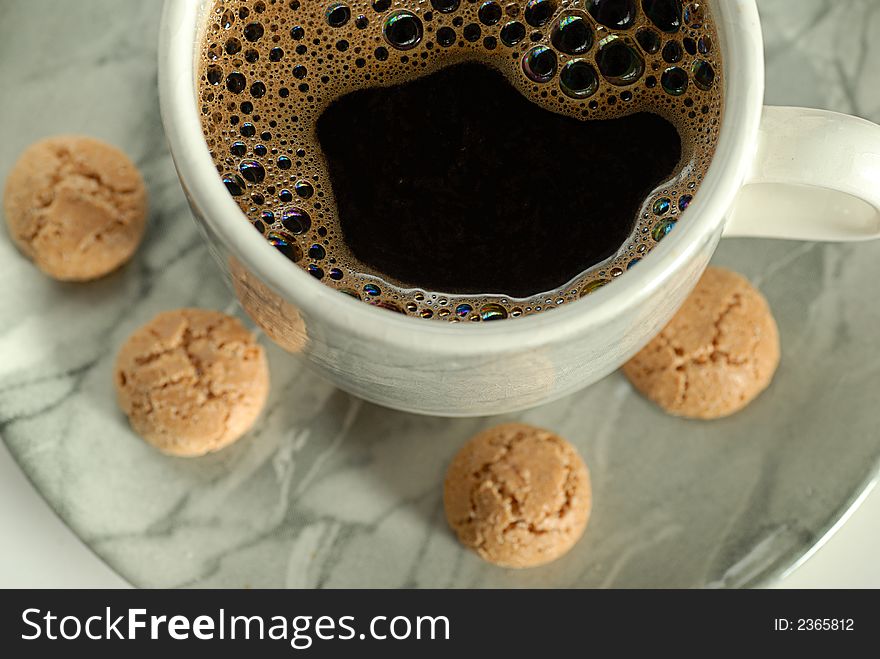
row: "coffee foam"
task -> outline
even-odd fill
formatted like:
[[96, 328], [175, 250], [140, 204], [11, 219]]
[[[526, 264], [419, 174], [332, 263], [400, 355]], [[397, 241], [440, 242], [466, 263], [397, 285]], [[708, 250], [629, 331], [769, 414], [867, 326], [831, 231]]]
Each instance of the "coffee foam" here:
[[[702, 2], [670, 2], [682, 18], [676, 33], [662, 32], [644, 12], [663, 1], [540, 0], [474, 3], [467, 0], [315, 2], [311, 0], [217, 0], [205, 26], [198, 88], [206, 138], [218, 170], [245, 214], [276, 248], [326, 284], [375, 305], [424, 318], [482, 321], [532, 314], [569, 303], [600, 288], [638, 263], [674, 226], [696, 192], [715, 151], [722, 112], [722, 70], [714, 26]], [[523, 299], [426, 291], [373, 273], [349, 251], [340, 232], [328, 169], [315, 134], [316, 121], [334, 100], [360, 88], [401, 84], [462, 61], [479, 61], [496, 69], [529, 100], [549, 110], [583, 120], [614, 118], [648, 110], [674, 123], [682, 139], [682, 158], [675, 174], [645, 199], [632, 235], [614, 256], [555, 290]], [[586, 96], [562, 88], [563, 68], [575, 60], [589, 64], [597, 76], [596, 91]], [[577, 38], [565, 40], [558, 27], [576, 22], [589, 26], [593, 43], [577, 56], [559, 51], [577, 44]], [[629, 80], [625, 74], [611, 82], [610, 64], [621, 62], [622, 45], [638, 55]], [[388, 36], [407, 37], [413, 25], [421, 25], [421, 38], [409, 49], [394, 48]], [[595, 19], [613, 25], [617, 6], [634, 9], [627, 29], [610, 29]], [[517, 32], [516, 23], [524, 27], [523, 39], [509, 47], [501, 39]], [[541, 66], [554, 55], [558, 65], [548, 78]], [[452, 29], [456, 40], [449, 46], [439, 45]], [[672, 86], [684, 77], [688, 85], [682, 94]], [[385, 27], [390, 23], [404, 25], [398, 34]], [[540, 22], [541, 13], [552, 16], [539, 27], [528, 24]], [[434, 8], [458, 4], [447, 14]]]

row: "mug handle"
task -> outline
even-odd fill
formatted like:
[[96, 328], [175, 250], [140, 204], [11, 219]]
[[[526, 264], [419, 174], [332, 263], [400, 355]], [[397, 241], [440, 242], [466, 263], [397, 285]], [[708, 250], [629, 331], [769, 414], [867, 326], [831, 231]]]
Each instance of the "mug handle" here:
[[856, 241], [880, 238], [880, 126], [853, 116], [816, 109], [766, 106], [763, 111], [754, 165], [734, 203], [723, 236], [735, 237], [742, 236], [823, 241]]

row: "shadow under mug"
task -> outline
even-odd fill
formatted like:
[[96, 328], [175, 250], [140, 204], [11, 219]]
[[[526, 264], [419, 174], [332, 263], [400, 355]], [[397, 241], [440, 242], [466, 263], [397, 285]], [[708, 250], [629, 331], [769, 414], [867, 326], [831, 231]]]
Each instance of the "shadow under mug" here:
[[196, 64], [204, 13], [211, 9], [211, 0], [166, 0], [162, 22], [159, 61], [162, 117], [179, 176], [198, 222], [247, 313], [277, 344], [306, 361], [340, 388], [367, 400], [400, 410], [446, 416], [475, 416], [511, 412], [556, 399], [598, 381], [624, 363], [665, 325], [698, 281], [722, 235], [778, 237], [812, 240], [859, 240], [880, 237], [880, 126], [854, 117], [818, 110], [762, 106], [764, 83], [763, 43], [755, 0], [715, 0], [710, 3], [717, 24], [725, 69], [725, 107], [716, 154], [697, 194], [672, 233], [633, 269], [583, 299], [542, 314], [492, 323], [455, 323], [429, 322], [367, 305], [324, 285], [287, 260], [250, 226], [220, 180], [203, 137], [196, 91]]

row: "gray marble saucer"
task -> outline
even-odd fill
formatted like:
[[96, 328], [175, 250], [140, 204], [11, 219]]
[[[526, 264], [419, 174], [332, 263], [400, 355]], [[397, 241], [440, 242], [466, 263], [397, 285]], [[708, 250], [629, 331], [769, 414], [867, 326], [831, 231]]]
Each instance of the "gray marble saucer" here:
[[[0, 433], [26, 473], [59, 514], [98, 555], [137, 586], [448, 587], [491, 586], [742, 586], [762, 583], [790, 567], [818, 541], [872, 480], [880, 454], [880, 298], [880, 244], [822, 245], [772, 241], [725, 241], [715, 261], [746, 273], [767, 295], [779, 321], [785, 353], [773, 386], [745, 412], [715, 423], [688, 422], [667, 417], [633, 393], [619, 374], [564, 400], [511, 417], [455, 420], [413, 416], [376, 407], [339, 392], [269, 344], [273, 383], [270, 405], [259, 426], [238, 445], [202, 460], [178, 460], [159, 455], [134, 436], [115, 406], [111, 376], [114, 353], [129, 332], [161, 310], [189, 305], [236, 309], [188, 214], [163, 138], [156, 96], [155, 44], [160, 2], [7, 0], [0, 25], [0, 78], [3, 88], [0, 128], [0, 180], [24, 146], [42, 136], [64, 131], [92, 134], [120, 145], [135, 158], [149, 182], [153, 209], [148, 237], [135, 262], [107, 279], [88, 285], [63, 285], [46, 280], [4, 239], [0, 240]], [[493, 568], [459, 546], [444, 524], [440, 486], [447, 460], [467, 437], [481, 428], [512, 418], [552, 428], [575, 442], [593, 471], [595, 510], [587, 535], [568, 556], [544, 568], [517, 572]], [[868, 37], [880, 31], [880, 3], [873, 1], [766, 0], [761, 3], [768, 46], [768, 102], [826, 107], [880, 120], [880, 41]]]

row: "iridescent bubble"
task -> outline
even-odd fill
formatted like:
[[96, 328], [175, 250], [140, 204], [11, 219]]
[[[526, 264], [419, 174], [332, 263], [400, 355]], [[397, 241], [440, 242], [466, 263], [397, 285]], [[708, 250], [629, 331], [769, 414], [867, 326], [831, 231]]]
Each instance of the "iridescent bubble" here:
[[557, 69], [557, 57], [555, 51], [545, 46], [535, 46], [525, 53], [522, 59], [522, 68], [527, 77], [535, 82], [544, 83], [553, 78]]
[[661, 30], [668, 33], [676, 32], [680, 29], [681, 23], [681, 0], [642, 0], [642, 7], [645, 13], [652, 22]]
[[560, 73], [560, 87], [564, 94], [572, 98], [579, 99], [587, 98], [597, 92], [599, 80], [595, 70], [586, 60], [570, 60], [562, 69]]
[[246, 181], [256, 184], [262, 183], [265, 177], [265, 170], [262, 164], [254, 160], [245, 160], [240, 163], [239, 170]]
[[275, 216], [273, 212], [268, 210], [264, 210], [266, 211], [262, 211], [261, 216], [262, 221], [267, 225], [272, 225], [275, 220]]
[[502, 9], [500, 5], [493, 0], [489, 0], [481, 5], [478, 11], [478, 19], [485, 25], [491, 26], [497, 24], [502, 16]]
[[508, 46], [512, 46], [520, 42], [526, 35], [526, 28], [520, 21], [512, 21], [504, 25], [500, 31], [500, 37], [502, 42]]
[[679, 199], [678, 204], [679, 210], [683, 212], [683, 211], [687, 209], [689, 205], [692, 200], [692, 195], [684, 195]]
[[582, 288], [580, 292], [580, 296], [583, 297], [588, 295], [594, 292], [600, 288], [610, 283], [610, 279], [598, 279], [590, 282]]
[[631, 269], [633, 267], [638, 264], [641, 260], [640, 258], [633, 258], [627, 265], [627, 270]]
[[644, 62], [639, 53], [622, 39], [613, 36], [605, 40], [596, 57], [596, 61], [600, 71], [605, 79], [617, 86], [626, 86], [638, 80], [644, 72]]
[[316, 243], [310, 246], [307, 253], [309, 257], [314, 260], [323, 260], [326, 256], [326, 252], [325, 248], [321, 245]]
[[670, 219], [663, 220], [657, 223], [653, 228], [651, 234], [655, 241], [659, 242], [673, 229], [677, 222], [673, 219], [669, 218]]
[[311, 227], [311, 219], [308, 213], [302, 209], [294, 207], [288, 207], [281, 212], [281, 223], [287, 230], [296, 235], [300, 235], [308, 231]]
[[594, 19], [599, 23], [607, 27], [614, 29], [625, 29], [631, 26], [635, 19], [636, 13], [636, 9], [634, 0], [586, 0], [586, 8]]
[[240, 141], [235, 141], [230, 147], [230, 153], [235, 156], [240, 157], [246, 155], [247, 151], [247, 147], [245, 143]]
[[334, 3], [329, 6], [326, 12], [326, 22], [332, 27], [336, 28], [345, 25], [349, 20], [351, 16], [351, 9], [342, 3]]
[[377, 285], [373, 284], [366, 284], [363, 288], [364, 292], [368, 295], [373, 297], [381, 295], [381, 289]]
[[386, 41], [395, 48], [399, 50], [409, 50], [417, 46], [421, 40], [423, 32], [421, 20], [411, 12], [404, 10], [398, 10], [391, 13], [385, 21], [383, 31]]
[[661, 37], [653, 28], [643, 28], [637, 32], [636, 39], [639, 44], [646, 53], [650, 54], [654, 54], [659, 51], [661, 44]]
[[664, 197], [656, 200], [653, 205], [652, 209], [655, 215], [663, 215], [669, 211], [671, 207], [671, 199]]
[[668, 94], [675, 96], [680, 96], [686, 92], [688, 85], [688, 78], [687, 74], [682, 68], [676, 67], [670, 67], [665, 70], [661, 77], [661, 85]]
[[482, 306], [479, 313], [482, 320], [487, 322], [489, 321], [502, 320], [508, 318], [508, 313], [505, 307], [496, 303], [487, 303]]
[[419, 314], [421, 318], [429, 319], [433, 317], [433, 311], [429, 309], [422, 309]]
[[318, 266], [313, 264], [309, 264], [307, 268], [308, 273], [317, 279], [321, 280], [324, 276], [324, 270]]
[[473, 310], [473, 307], [469, 304], [463, 303], [458, 305], [455, 309], [455, 313], [458, 317], [463, 318], [467, 317]]
[[293, 237], [284, 232], [276, 231], [272, 231], [265, 235], [269, 243], [277, 249], [289, 259], [295, 262], [300, 261], [303, 256], [303, 252]]
[[555, 48], [561, 52], [571, 55], [583, 54], [591, 48], [593, 41], [592, 30], [585, 16], [579, 13], [569, 12], [560, 16], [554, 25], [551, 35], [551, 42]]
[[304, 180], [300, 180], [295, 183], [294, 188], [295, 192], [300, 198], [307, 199], [312, 197], [314, 193], [314, 188], [310, 182]]
[[534, 27], [540, 27], [546, 24], [552, 16], [556, 8], [554, 0], [529, 0], [526, 5], [524, 11], [524, 16], [527, 23]]
[[278, 168], [284, 171], [291, 169], [292, 165], [292, 162], [290, 158], [286, 156], [280, 156], [277, 160], [277, 164]]
[[703, 60], [698, 60], [693, 63], [692, 69], [694, 84], [700, 89], [704, 91], [710, 90], [715, 80], [715, 74], [714, 69], [710, 63]]
[[344, 275], [340, 269], [336, 268], [332, 268], [329, 272], [329, 276], [332, 280], [337, 281], [343, 279]]
[[230, 9], [225, 10], [221, 17], [221, 25], [223, 29], [227, 30], [231, 28], [235, 21], [235, 13]]
[[235, 197], [243, 195], [246, 185], [243, 179], [237, 175], [226, 175], [221, 179], [228, 191], [233, 197]]
[[375, 11], [380, 13], [386, 11], [391, 5], [391, 0], [372, 0], [374, 1], [370, 4]]

